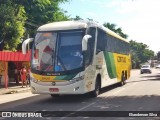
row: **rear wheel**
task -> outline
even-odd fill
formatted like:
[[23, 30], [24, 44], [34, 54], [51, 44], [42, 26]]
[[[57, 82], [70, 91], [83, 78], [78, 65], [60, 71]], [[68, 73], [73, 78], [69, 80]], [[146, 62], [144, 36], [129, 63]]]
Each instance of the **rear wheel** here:
[[125, 85], [126, 83], [126, 78], [124, 72], [122, 72], [121, 81], [121, 86]]

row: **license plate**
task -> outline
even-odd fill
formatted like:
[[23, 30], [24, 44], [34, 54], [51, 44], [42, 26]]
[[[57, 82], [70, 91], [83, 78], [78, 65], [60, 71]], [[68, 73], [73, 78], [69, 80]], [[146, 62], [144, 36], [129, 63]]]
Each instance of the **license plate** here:
[[59, 89], [57, 88], [49, 88], [49, 91], [52, 92], [59, 92]]

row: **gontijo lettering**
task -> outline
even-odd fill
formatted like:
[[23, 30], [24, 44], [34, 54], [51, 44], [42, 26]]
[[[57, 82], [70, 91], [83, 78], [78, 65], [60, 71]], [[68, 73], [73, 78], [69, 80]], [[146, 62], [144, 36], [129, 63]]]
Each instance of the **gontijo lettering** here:
[[126, 57], [118, 56], [117, 58], [117, 62], [126, 62]]

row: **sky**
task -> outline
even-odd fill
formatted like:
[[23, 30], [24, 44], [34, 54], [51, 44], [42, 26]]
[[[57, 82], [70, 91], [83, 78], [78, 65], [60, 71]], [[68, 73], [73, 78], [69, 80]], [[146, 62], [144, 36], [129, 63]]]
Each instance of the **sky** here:
[[79, 16], [84, 19], [85, 19], [89, 18], [102, 24], [109, 22], [117, 25], [117, 27], [121, 27], [123, 32], [124, 33], [128, 35], [128, 40], [134, 40], [137, 42], [141, 42], [149, 46], [149, 49], [154, 51], [156, 54], [160, 49], [160, 12], [159, 14], [160, 8], [160, 0], [69, 0], [69, 2], [65, 2], [65, 3], [60, 5], [60, 6], [63, 10], [67, 11], [67, 15], [70, 15], [71, 18], [75, 18], [75, 16]]

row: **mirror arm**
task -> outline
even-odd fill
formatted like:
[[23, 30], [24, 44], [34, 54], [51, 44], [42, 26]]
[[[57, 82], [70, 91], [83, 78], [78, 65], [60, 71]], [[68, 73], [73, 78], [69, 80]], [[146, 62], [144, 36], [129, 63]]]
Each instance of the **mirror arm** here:
[[29, 38], [25, 40], [22, 44], [22, 53], [25, 54], [26, 54], [26, 47], [28, 43], [33, 41], [33, 38]]
[[88, 40], [93, 36], [89, 35], [85, 35], [82, 40], [82, 51], [88, 50], [87, 49]]

